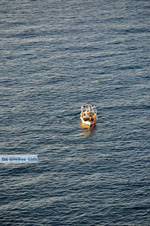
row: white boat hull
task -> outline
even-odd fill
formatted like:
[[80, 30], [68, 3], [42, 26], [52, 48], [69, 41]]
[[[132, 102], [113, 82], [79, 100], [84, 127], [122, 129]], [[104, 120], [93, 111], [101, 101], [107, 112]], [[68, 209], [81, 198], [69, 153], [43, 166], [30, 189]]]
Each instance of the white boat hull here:
[[80, 118], [83, 124], [84, 123], [86, 126], [87, 124], [90, 128], [95, 122], [85, 121], [81, 116]]
[[89, 105], [85, 105], [81, 106], [81, 112], [80, 117], [82, 124], [86, 125], [93, 128], [97, 118], [97, 111], [95, 106], [88, 104]]

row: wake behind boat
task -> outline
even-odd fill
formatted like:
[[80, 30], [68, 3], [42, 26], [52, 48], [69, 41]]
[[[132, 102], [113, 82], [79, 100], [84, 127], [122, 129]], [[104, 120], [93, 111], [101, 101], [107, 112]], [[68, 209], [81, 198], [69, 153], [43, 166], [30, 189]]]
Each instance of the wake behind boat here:
[[81, 106], [81, 111], [80, 118], [83, 124], [88, 125], [90, 127], [94, 127], [97, 117], [97, 111], [95, 106], [88, 104], [89, 105], [85, 105]]

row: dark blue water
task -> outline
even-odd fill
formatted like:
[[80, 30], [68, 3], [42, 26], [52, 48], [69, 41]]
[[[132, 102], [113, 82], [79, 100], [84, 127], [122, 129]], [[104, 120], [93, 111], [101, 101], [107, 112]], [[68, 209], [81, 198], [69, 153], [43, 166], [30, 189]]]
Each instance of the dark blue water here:
[[[0, 5], [0, 154], [34, 154], [39, 156], [39, 162], [34, 164], [0, 164], [0, 225], [21, 226], [73, 225], [86, 226], [104, 225], [111, 226], [115, 225], [146, 226], [150, 225], [150, 102], [150, 0], [69, 0], [39, 0], [35, 1], [27, 0], [1, 0]], [[80, 127], [80, 106], [85, 103], [95, 104], [98, 111], [98, 118], [96, 126], [91, 132]]]

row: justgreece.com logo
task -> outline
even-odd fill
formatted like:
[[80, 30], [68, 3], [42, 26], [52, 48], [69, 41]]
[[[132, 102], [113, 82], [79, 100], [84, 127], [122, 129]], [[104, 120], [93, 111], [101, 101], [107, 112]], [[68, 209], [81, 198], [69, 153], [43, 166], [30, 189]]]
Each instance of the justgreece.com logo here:
[[36, 155], [0, 155], [0, 163], [37, 163], [38, 161], [38, 156]]

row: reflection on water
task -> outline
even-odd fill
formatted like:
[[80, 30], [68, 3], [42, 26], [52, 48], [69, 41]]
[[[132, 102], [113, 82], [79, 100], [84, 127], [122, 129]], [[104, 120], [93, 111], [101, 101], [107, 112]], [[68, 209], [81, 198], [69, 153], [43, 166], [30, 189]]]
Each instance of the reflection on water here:
[[88, 136], [92, 134], [92, 132], [93, 134], [96, 128], [96, 125], [94, 125], [93, 129], [91, 126], [91, 128], [87, 125], [86, 125], [81, 122], [80, 125], [81, 131], [80, 129], [80, 134], [86, 136]]

